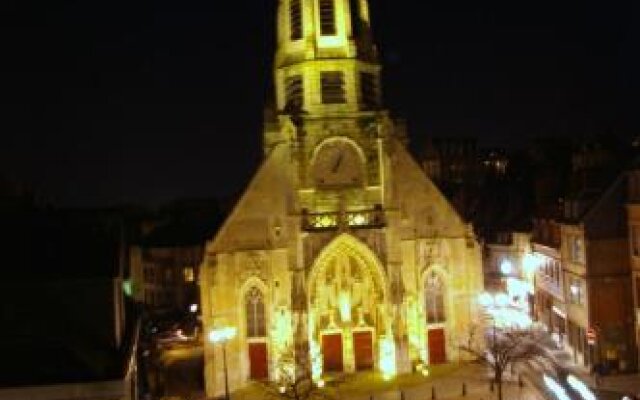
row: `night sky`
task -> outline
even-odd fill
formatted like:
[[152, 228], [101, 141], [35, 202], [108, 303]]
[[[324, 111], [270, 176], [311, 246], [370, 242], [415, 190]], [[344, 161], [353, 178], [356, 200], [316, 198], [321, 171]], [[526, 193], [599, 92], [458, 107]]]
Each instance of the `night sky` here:
[[[65, 206], [103, 206], [127, 203], [155, 204], [185, 197], [233, 196], [244, 188], [260, 163], [262, 107], [271, 90], [271, 69], [274, 40], [275, 0], [141, 1], [120, 0], [60, 1], [19, 1], [3, 7], [2, 96], [3, 119], [0, 152], [0, 174], [30, 187], [53, 203]], [[640, 62], [638, 2], [608, 1], [589, 2], [537, 1], [485, 2], [481, 1], [371, 0], [374, 33], [381, 51], [386, 104], [397, 115], [407, 119], [413, 148], [418, 149], [426, 136], [475, 136], [488, 146], [523, 147], [532, 137], [555, 135], [581, 137], [601, 133], [630, 136], [640, 128], [637, 115]]]

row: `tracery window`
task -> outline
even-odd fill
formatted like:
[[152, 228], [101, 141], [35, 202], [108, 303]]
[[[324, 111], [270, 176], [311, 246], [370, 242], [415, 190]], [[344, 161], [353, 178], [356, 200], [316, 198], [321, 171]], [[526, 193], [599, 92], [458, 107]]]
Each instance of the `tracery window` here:
[[266, 327], [265, 308], [263, 296], [260, 290], [254, 287], [248, 291], [245, 302], [246, 306], [246, 333], [247, 338], [263, 337], [266, 336]]
[[445, 288], [441, 277], [434, 272], [431, 272], [426, 280], [425, 287], [425, 307], [426, 321], [428, 324], [445, 322], [446, 318], [445, 313], [444, 296]]

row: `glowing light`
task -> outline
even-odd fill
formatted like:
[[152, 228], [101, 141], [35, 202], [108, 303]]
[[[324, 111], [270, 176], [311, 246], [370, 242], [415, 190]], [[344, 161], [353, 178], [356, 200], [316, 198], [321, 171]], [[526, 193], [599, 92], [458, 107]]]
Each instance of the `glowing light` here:
[[189, 309], [191, 313], [196, 313], [198, 310], [198, 305], [194, 303], [189, 306]]
[[341, 318], [343, 322], [347, 322], [351, 321], [351, 305], [349, 293], [345, 291], [341, 291], [339, 295], [339, 309]]
[[597, 398], [593, 392], [581, 381], [573, 375], [568, 375], [567, 379], [567, 383], [575, 390], [579, 393], [584, 400], [597, 400]]
[[541, 264], [541, 258], [531, 253], [528, 253], [524, 256], [523, 261], [523, 267], [527, 276], [532, 276], [535, 271]]
[[129, 279], [122, 281], [122, 286], [124, 294], [128, 297], [131, 297], [133, 294], [133, 285], [131, 280]]
[[321, 381], [322, 369], [322, 358], [319, 345], [314, 341], [310, 341], [311, 370], [312, 380], [319, 383]]
[[513, 267], [512, 263], [508, 260], [503, 260], [500, 265], [500, 269], [502, 273], [502, 274], [507, 275], [511, 274], [513, 271]]
[[559, 400], [571, 400], [565, 390], [557, 381], [545, 374], [543, 378], [545, 384], [554, 394]]
[[317, 382], [317, 387], [319, 388], [323, 388], [325, 385], [325, 381], [321, 379]]
[[531, 327], [533, 321], [529, 315], [522, 311], [514, 308], [507, 307], [503, 308], [491, 308], [487, 310], [487, 312], [495, 322], [496, 327], [507, 328], [518, 327], [524, 329]]
[[280, 386], [279, 388], [279, 392], [282, 394], [284, 394], [286, 391], [286, 387], [284, 386]]
[[324, 214], [322, 215], [316, 216], [312, 219], [311, 223], [313, 227], [318, 228], [324, 228], [333, 227], [337, 225], [337, 216], [332, 214]]
[[384, 337], [380, 342], [380, 369], [383, 374], [383, 378], [386, 380], [396, 375], [395, 348], [394, 342], [392, 337]]
[[210, 342], [216, 343], [228, 340], [232, 338], [236, 335], [236, 331], [237, 331], [235, 327], [225, 327], [216, 329], [210, 331], [208, 337]]
[[424, 377], [428, 377], [429, 376], [429, 372], [428, 368], [423, 368], [421, 372]]
[[364, 225], [367, 221], [366, 222], [366, 217], [362, 214], [359, 213], [354, 215], [353, 216], [351, 220], [351, 225], [358, 226]]
[[487, 292], [482, 292], [478, 297], [478, 302], [481, 306], [485, 307], [489, 307], [493, 305], [494, 301], [494, 299], [491, 294]]
[[508, 295], [504, 293], [499, 293], [495, 295], [495, 302], [496, 306], [501, 307], [505, 307], [509, 305], [510, 301]]
[[578, 295], [579, 291], [579, 287], [575, 284], [574, 284], [570, 286], [570, 290], [573, 295], [576, 296]]

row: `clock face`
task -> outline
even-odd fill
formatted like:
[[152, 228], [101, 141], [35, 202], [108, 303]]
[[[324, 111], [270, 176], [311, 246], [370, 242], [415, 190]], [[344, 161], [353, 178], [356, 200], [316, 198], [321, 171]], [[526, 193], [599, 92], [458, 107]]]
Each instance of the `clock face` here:
[[345, 140], [333, 140], [320, 145], [313, 161], [312, 173], [315, 184], [319, 187], [360, 186], [364, 183], [364, 166], [358, 151], [354, 145]]

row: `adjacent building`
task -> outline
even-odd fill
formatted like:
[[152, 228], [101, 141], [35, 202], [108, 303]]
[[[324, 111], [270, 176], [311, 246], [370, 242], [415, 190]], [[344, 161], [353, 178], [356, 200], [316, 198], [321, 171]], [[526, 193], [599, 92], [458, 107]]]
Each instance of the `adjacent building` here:
[[[307, 359], [314, 380], [326, 373], [376, 370], [387, 376], [409, 371], [418, 365], [440, 363], [461, 358], [458, 345], [467, 339], [476, 311], [476, 299], [482, 288], [481, 249], [472, 231], [408, 153], [404, 131], [381, 105], [380, 66], [371, 35], [368, 9], [366, 0], [283, 0], [279, 2], [275, 78], [276, 118], [267, 122], [264, 137], [265, 159], [244, 193], [216, 235], [206, 245], [200, 276], [204, 327], [207, 332], [236, 332], [225, 344], [229, 386], [232, 391], [255, 379], [281, 380], [293, 351], [296, 360]], [[205, 347], [205, 375], [207, 396], [223, 395], [225, 376], [221, 345], [209, 342]]]
[[[631, 269], [631, 285], [632, 289], [634, 326], [636, 345], [636, 359], [640, 362], [640, 345], [640, 313], [640, 171], [637, 166], [629, 170], [628, 183], [628, 190], [629, 194], [627, 202], [628, 229], [629, 237], [629, 249]], [[638, 369], [640, 369], [639, 363]]]
[[635, 369], [636, 353], [630, 257], [629, 223], [633, 226], [633, 203], [628, 203], [628, 174], [624, 172], [613, 178], [611, 165], [603, 162], [612, 158], [605, 157], [598, 146], [595, 152], [590, 145], [580, 149], [573, 157], [571, 178], [566, 184], [567, 194], [556, 202], [555, 212], [536, 217], [534, 225], [533, 249], [540, 263], [536, 279], [536, 316], [547, 326], [561, 346], [566, 346], [572, 354], [575, 362], [589, 368], [598, 365], [606, 369], [625, 372]]
[[205, 241], [219, 228], [221, 217], [217, 202], [212, 199], [200, 199], [196, 200], [186, 200], [148, 211], [138, 218], [128, 256], [130, 269], [132, 296], [152, 318], [178, 318], [186, 313], [198, 312], [194, 308], [200, 305], [200, 293], [198, 282], [199, 268], [203, 259]]
[[0, 324], [3, 328], [0, 350], [3, 356], [0, 372], [0, 400], [57, 399], [80, 400], [100, 398], [119, 400], [134, 400], [138, 398], [137, 350], [139, 324], [138, 313], [127, 292], [126, 258], [123, 257], [122, 226], [120, 219], [109, 213], [83, 211], [75, 212], [33, 208], [0, 212], [2, 227], [12, 234], [4, 238], [3, 264], [5, 268], [0, 286]]

